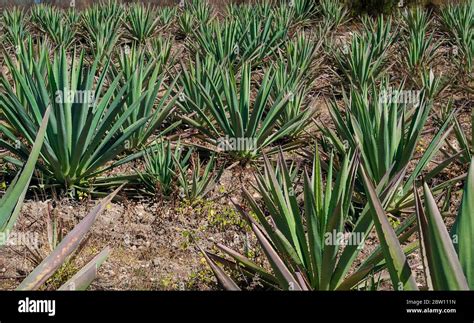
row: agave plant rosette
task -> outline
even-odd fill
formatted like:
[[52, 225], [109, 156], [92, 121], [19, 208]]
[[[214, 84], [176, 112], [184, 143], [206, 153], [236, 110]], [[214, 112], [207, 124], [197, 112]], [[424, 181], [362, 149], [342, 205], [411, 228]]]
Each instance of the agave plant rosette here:
[[173, 42], [171, 37], [165, 37], [160, 35], [160, 36], [155, 37], [149, 41], [147, 48], [148, 55], [154, 59], [160, 64], [164, 67], [166, 66], [173, 65], [175, 60], [172, 54], [172, 48]]
[[180, 189], [180, 194], [186, 201], [193, 202], [197, 200], [202, 199], [208, 195], [217, 185], [221, 177], [224, 170], [224, 165], [217, 170], [216, 167], [217, 158], [215, 154], [211, 154], [207, 164], [204, 164], [198, 156], [197, 158], [191, 157], [189, 163], [184, 162], [176, 158], [175, 161]]
[[271, 14], [273, 15], [275, 20], [275, 24], [282, 26], [289, 29], [293, 27], [295, 23], [295, 13], [294, 8], [290, 6], [285, 4], [281, 4], [280, 6], [276, 6], [272, 8], [272, 12]]
[[[52, 51], [53, 51], [52, 46], [48, 40], [35, 39], [30, 36], [26, 38], [27, 39], [18, 46], [19, 50], [15, 53], [16, 67], [20, 70], [22, 74], [33, 74], [36, 66], [41, 74], [45, 73], [47, 68], [47, 63]], [[22, 91], [22, 85], [18, 83], [16, 79], [12, 79], [15, 84], [16, 92], [19, 99], [22, 104], [26, 104], [27, 97]]]
[[474, 0], [469, 0], [459, 4], [450, 4], [444, 7], [441, 12], [441, 18], [447, 32], [451, 35], [451, 39], [454, 46], [452, 53], [461, 70], [472, 80], [472, 73], [474, 65], [474, 14]]
[[382, 55], [388, 51], [393, 43], [398, 39], [399, 33], [399, 29], [394, 24], [392, 17], [388, 16], [388, 17], [382, 15], [374, 19], [366, 16], [365, 15], [362, 19], [364, 30], [362, 34], [363, 38], [369, 43], [376, 56]]
[[181, 91], [178, 97], [179, 99], [179, 105], [185, 114], [192, 114], [195, 106], [202, 107], [205, 103], [204, 98], [202, 95], [202, 88], [206, 89], [207, 93], [211, 91], [212, 86], [221, 87], [221, 78], [220, 67], [213, 55], [207, 55], [203, 57], [199, 54], [197, 54], [194, 60], [190, 60], [187, 64], [182, 66], [182, 72], [178, 80], [178, 85]]
[[185, 37], [187, 37], [192, 34], [196, 23], [195, 18], [189, 11], [185, 10], [178, 17], [178, 24], [181, 34]]
[[291, 67], [284, 63], [280, 63], [275, 68], [275, 85], [272, 97], [277, 98], [280, 93], [289, 93], [289, 101], [284, 110], [280, 118], [281, 125], [283, 126], [297, 120], [301, 120], [297, 127], [293, 128], [291, 132], [288, 135], [289, 138], [296, 139], [304, 130], [309, 123], [312, 122], [312, 117], [315, 115], [316, 111], [311, 105], [312, 102], [308, 102], [307, 98], [309, 91], [309, 87], [305, 85], [302, 79], [302, 75], [297, 71], [291, 69]]
[[[367, 235], [373, 228], [374, 223], [366, 223], [370, 216], [368, 207], [364, 209], [362, 219], [353, 226], [348, 223], [349, 215], [354, 210], [351, 206], [355, 180], [359, 166], [358, 152], [345, 156], [339, 171], [335, 171], [332, 156], [329, 161], [326, 181], [323, 180], [322, 163], [317, 152], [314, 158], [311, 172], [304, 170], [302, 193], [295, 185], [285, 159], [281, 153], [275, 168], [269, 160], [265, 158], [265, 172], [257, 176], [257, 191], [261, 197], [263, 206], [244, 188], [244, 197], [256, 218], [252, 217], [241, 207], [237, 207], [247, 219], [271, 267], [270, 271], [243, 255], [220, 244], [216, 246], [229, 258], [223, 258], [214, 254], [205, 253], [207, 260], [219, 280], [226, 289], [239, 289], [238, 285], [219, 267], [218, 262], [231, 269], [235, 269], [247, 276], [257, 278], [266, 287], [286, 290], [343, 290], [367, 288], [369, 277], [387, 266], [383, 261], [383, 248], [379, 245], [369, 257], [349, 275], [349, 269], [354, 268], [357, 256], [363, 248]], [[404, 224], [398, 231], [395, 239], [402, 244], [412, 232], [405, 230], [409, 226]], [[406, 252], [413, 252], [413, 246], [406, 246]]]
[[[120, 86], [128, 86], [129, 89], [128, 94], [123, 106], [123, 114], [132, 107], [133, 111], [121, 127], [127, 128], [140, 120], [147, 120], [131, 137], [127, 139], [127, 147], [130, 151], [139, 149], [146, 145], [149, 137], [160, 131], [162, 135], [171, 130], [176, 124], [167, 127], [163, 127], [167, 118], [174, 111], [177, 97], [173, 96], [175, 80], [169, 85], [164, 84], [168, 81], [168, 73], [164, 71], [166, 64], [162, 64], [161, 61], [153, 59], [148, 60], [145, 55], [146, 51], [135, 46], [122, 51], [118, 58], [118, 65], [111, 68], [111, 80], [121, 76]], [[136, 102], [140, 102], [137, 108], [133, 109]], [[117, 87], [117, 94], [119, 94], [121, 87]]]
[[280, 51], [281, 63], [275, 63], [275, 90], [272, 96], [276, 97], [281, 93], [290, 93], [291, 95], [289, 102], [282, 116], [282, 123], [284, 124], [303, 114], [305, 115], [302, 119], [307, 121], [300, 124], [300, 128], [295, 128], [290, 137], [296, 138], [312, 120], [315, 110], [311, 106], [312, 102], [308, 102], [308, 98], [309, 90], [315, 81], [321, 65], [323, 58], [320, 51], [323, 43], [323, 39], [314, 37], [302, 32], [296, 35], [293, 40], [286, 43], [285, 50]]
[[411, 73], [417, 75], [428, 68], [436, 56], [436, 51], [442, 43], [435, 43], [434, 37], [434, 33], [429, 34], [428, 36], [427, 31], [431, 23], [431, 19], [428, 17], [428, 13], [419, 7], [404, 11], [403, 17], [408, 33], [406, 37], [407, 46], [406, 49], [406, 54], [404, 57]]
[[145, 165], [144, 171], [139, 171], [137, 172], [141, 180], [145, 187], [144, 192], [150, 195], [154, 195], [158, 193], [168, 198], [174, 191], [174, 185], [178, 175], [177, 171], [178, 167], [185, 168], [192, 154], [192, 150], [188, 150], [188, 152], [184, 154], [180, 142], [177, 142], [172, 148], [172, 143], [161, 139], [157, 141], [146, 150], [144, 155]]
[[289, 17], [292, 25], [297, 24], [301, 26], [305, 26], [309, 25], [311, 21], [315, 16], [318, 10], [318, 7], [315, 1], [307, 0], [294, 0], [289, 2], [282, 0], [277, 8], [274, 12], [279, 13], [288, 17]]
[[368, 86], [379, 79], [383, 75], [387, 68], [385, 65], [387, 59], [387, 55], [398, 34], [397, 32], [392, 30], [392, 19], [381, 16], [374, 21], [370, 18], [363, 19], [364, 29], [363, 33], [355, 33], [349, 46], [344, 47], [341, 52], [341, 48], [334, 49], [335, 51], [334, 57], [339, 66], [349, 82], [361, 89]]
[[[303, 114], [284, 124], [279, 123], [279, 119], [289, 102], [292, 93], [280, 93], [278, 97], [272, 99], [271, 94], [275, 87], [275, 72], [273, 68], [268, 69], [257, 91], [256, 98], [251, 100], [252, 73], [249, 64], [245, 63], [240, 72], [241, 77], [237, 80], [237, 74], [232, 67], [219, 67], [220, 79], [218, 83], [210, 77], [206, 78], [211, 89], [206, 89], [205, 84], [197, 84], [201, 90], [200, 97], [202, 105], [198, 105], [199, 102], [194, 102], [190, 96], [182, 98], [190, 106], [194, 114], [182, 116], [184, 121], [198, 130], [202, 134], [203, 138], [217, 147], [217, 150], [229, 152], [239, 158], [252, 159], [260, 155], [265, 148], [276, 141], [288, 135], [306, 121]], [[184, 105], [179, 100], [179, 105]]]
[[102, 57], [105, 55], [109, 55], [120, 38], [122, 32], [121, 29], [124, 12], [123, 7], [116, 2], [109, 2], [107, 5], [95, 4], [82, 12], [81, 19], [82, 25], [86, 33], [87, 40], [92, 49], [94, 56]]
[[325, 34], [325, 30], [318, 30], [318, 34], [314, 35], [303, 32], [300, 32], [295, 35], [292, 40], [286, 42], [285, 47], [280, 52], [281, 61], [287, 61], [289, 73], [295, 79], [294, 83], [308, 83], [308, 79], [315, 77], [315, 71], [322, 62], [322, 55], [321, 50]]
[[335, 29], [339, 26], [346, 22], [346, 18], [348, 14], [347, 8], [341, 3], [337, 1], [327, 0], [321, 0], [319, 6], [319, 10], [323, 17], [324, 21], [326, 25], [330, 26], [331, 29]]
[[1, 124], [2, 129], [8, 140], [2, 140], [1, 145], [15, 155], [19, 163], [27, 158], [29, 151], [29, 145], [33, 143], [42, 118], [47, 108], [51, 107], [52, 111], [41, 155], [42, 161], [38, 168], [50, 184], [57, 184], [67, 189], [87, 183], [92, 178], [115, 165], [114, 161], [126, 148], [126, 142], [149, 120], [144, 117], [125, 127], [126, 123], [148, 94], [147, 91], [132, 104], [126, 104], [127, 98], [131, 95], [129, 85], [119, 86], [121, 75], [112, 80], [106, 89], [104, 85], [107, 77], [110, 61], [106, 62], [101, 72], [98, 69], [100, 58], [96, 59], [91, 66], [86, 66], [83, 50], [77, 58], [75, 52], [70, 59], [64, 49], [55, 55], [52, 62], [46, 61], [46, 73], [42, 74], [37, 65], [33, 66], [33, 73], [25, 74], [21, 72], [30, 68], [27, 64], [28, 59], [21, 54], [19, 62], [24, 66], [20, 68], [8, 57], [6, 62], [13, 80], [19, 87], [14, 87], [4, 75], [0, 80], [3, 94], [0, 98], [0, 106], [7, 122], [16, 132], [10, 131]]
[[226, 6], [226, 10], [227, 16], [238, 20], [243, 23], [247, 22], [253, 16], [260, 18], [265, 18], [272, 14], [273, 5], [267, 0], [263, 0], [265, 1], [260, 1], [256, 3], [249, 4], [243, 3], [238, 4], [231, 2]]
[[138, 4], [134, 4], [129, 7], [127, 14], [125, 14], [125, 26], [128, 32], [129, 37], [133, 40], [139, 43], [143, 44], [149, 39], [153, 37], [158, 30], [158, 25], [160, 24], [160, 20], [156, 13], [156, 11], [149, 5], [146, 6], [140, 3]]
[[31, 11], [31, 18], [35, 23], [39, 30], [50, 38], [54, 44], [67, 48], [75, 41], [75, 24], [68, 21], [68, 17], [70, 17], [71, 13], [67, 13], [54, 7], [46, 5], [39, 5], [33, 7]]
[[[385, 80], [378, 91], [374, 85], [371, 91], [367, 90], [360, 91], [353, 88], [348, 96], [344, 94], [345, 114], [340, 110], [336, 102], [333, 102], [330, 111], [336, 131], [326, 128], [320, 128], [341, 154], [348, 146], [354, 149], [360, 146], [362, 158], [365, 163], [365, 170], [368, 177], [378, 185], [382, 183], [388, 190], [398, 190], [393, 196], [392, 207], [396, 210], [406, 203], [413, 206], [413, 198], [410, 191], [415, 180], [421, 173], [439, 150], [445, 141], [452, 128], [451, 124], [453, 116], [452, 112], [442, 125], [424, 152], [417, 165], [405, 182], [401, 182], [409, 164], [413, 157], [417, 148], [424, 128], [429, 117], [432, 105], [426, 100], [424, 91], [405, 91], [402, 84], [397, 88], [391, 88], [389, 82]], [[451, 162], [460, 156], [455, 155], [446, 159], [427, 176], [433, 177]]]
[[69, 8], [64, 12], [64, 16], [65, 22], [71, 26], [71, 27], [74, 26], [74, 27], [79, 24], [80, 20], [80, 12], [78, 11], [74, 8]]
[[177, 15], [177, 8], [175, 7], [160, 7], [162, 8], [158, 8], [157, 14], [161, 27], [165, 29], [171, 25], [175, 20]]
[[27, 28], [25, 11], [17, 7], [10, 8], [12, 9], [2, 11], [2, 18], [4, 37], [12, 46], [19, 46], [22, 41], [25, 37], [27, 32]]
[[243, 22], [238, 19], [227, 19], [223, 21], [214, 21], [206, 25], [200, 25], [194, 33], [194, 41], [190, 45], [191, 51], [200, 51], [203, 55], [210, 54], [214, 55], [218, 62], [240, 63], [250, 61], [255, 65], [259, 64], [266, 58], [274, 54], [281, 45], [287, 34], [287, 30], [285, 26], [277, 25], [273, 23], [274, 18], [271, 15], [262, 19], [256, 16], [251, 16], [248, 21]]
[[199, 24], [205, 25], [211, 21], [214, 17], [213, 8], [211, 4], [206, 0], [192, 0], [187, 4], [186, 9], [189, 10]]

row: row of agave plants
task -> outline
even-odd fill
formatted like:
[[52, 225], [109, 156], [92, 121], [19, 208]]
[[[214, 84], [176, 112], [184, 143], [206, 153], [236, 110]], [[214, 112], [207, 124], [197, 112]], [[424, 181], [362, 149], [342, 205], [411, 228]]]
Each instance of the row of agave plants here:
[[[220, 14], [204, 1], [181, 2], [178, 7], [154, 8], [138, 4], [127, 6], [114, 2], [94, 5], [81, 12], [39, 5], [28, 11], [16, 8], [3, 11], [4, 68], [0, 78], [0, 147], [7, 151], [0, 154], [9, 167], [21, 168], [0, 202], [0, 230], [5, 233], [14, 226], [29, 187], [63, 191], [77, 197], [84, 193], [105, 197], [77, 227], [53, 248], [52, 254], [41, 263], [18, 288], [23, 289], [39, 288], [77, 247], [98, 215], [120, 190], [134, 196], [179, 197], [189, 201], [205, 198], [217, 185], [228, 162], [249, 163], [255, 170], [255, 186], [243, 189], [244, 204], [235, 206], [247, 220], [268, 261], [262, 264], [223, 245], [217, 245], [221, 255], [202, 251], [219, 282], [227, 289], [238, 289], [250, 278], [271, 289], [314, 290], [378, 289], [382, 272], [388, 271], [394, 290], [411, 290], [419, 288], [406, 256], [419, 251], [424, 267], [424, 289], [474, 289], [474, 205], [474, 163], [467, 173], [440, 182], [451, 163], [470, 164], [473, 141], [458, 120], [460, 112], [444, 99], [448, 92], [470, 98], [472, 94], [472, 62], [474, 55], [474, 1], [444, 7], [436, 14], [420, 8], [407, 9], [391, 17], [355, 18], [351, 24], [358, 27], [346, 43], [338, 36], [351, 17], [341, 2], [297, 0], [229, 6]], [[328, 101], [331, 125], [319, 122], [313, 100], [317, 80], [324, 68], [334, 69], [340, 80], [330, 89], [334, 97]], [[107, 247], [61, 288], [86, 288], [97, 274], [95, 267], [104, 261], [110, 251]], [[463, 198], [454, 224], [449, 232], [443, 217], [452, 210], [451, 200], [460, 182], [464, 182]], [[447, 79], [435, 71], [444, 46], [452, 49], [453, 74]], [[387, 99], [387, 93], [401, 93], [409, 88], [418, 90], [413, 103]], [[327, 241], [328, 234], [360, 236], [360, 243], [347, 245]], [[362, 258], [363, 242], [375, 232], [379, 245]], [[126, 165], [133, 165], [133, 174], [109, 175]], [[434, 134], [427, 146], [419, 149], [427, 130]], [[305, 162], [291, 161], [292, 152], [299, 152]], [[402, 74], [397, 81], [392, 74], [398, 64]], [[175, 50], [180, 46], [184, 49], [180, 57]], [[200, 144], [190, 144], [190, 136]]]

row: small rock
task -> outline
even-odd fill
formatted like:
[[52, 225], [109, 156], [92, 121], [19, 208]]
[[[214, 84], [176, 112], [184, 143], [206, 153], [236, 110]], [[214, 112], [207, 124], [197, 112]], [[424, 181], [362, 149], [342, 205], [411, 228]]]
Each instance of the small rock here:
[[256, 192], [251, 196], [255, 199], [260, 199], [263, 197], [258, 193]]

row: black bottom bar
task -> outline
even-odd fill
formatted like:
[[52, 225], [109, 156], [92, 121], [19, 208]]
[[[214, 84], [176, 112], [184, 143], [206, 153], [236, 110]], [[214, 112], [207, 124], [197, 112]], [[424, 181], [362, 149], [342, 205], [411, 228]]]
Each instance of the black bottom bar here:
[[[167, 321], [185, 320], [190, 321], [238, 321], [242, 322], [272, 320], [281, 320], [290, 322], [311, 320], [338, 321], [414, 321], [427, 320], [431, 321], [474, 322], [474, 292], [0, 292], [0, 322], [19, 321], [116, 321], [125, 320], [134, 322], [155, 319]], [[54, 300], [54, 309], [51, 302], [41, 302], [45, 300]]]

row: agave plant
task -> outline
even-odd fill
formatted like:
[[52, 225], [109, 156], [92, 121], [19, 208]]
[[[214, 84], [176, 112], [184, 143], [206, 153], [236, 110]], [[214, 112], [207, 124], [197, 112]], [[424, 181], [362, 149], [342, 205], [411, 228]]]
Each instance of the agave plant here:
[[182, 65], [182, 72], [178, 80], [178, 84], [182, 92], [178, 95], [179, 101], [179, 105], [185, 114], [192, 114], [195, 106], [203, 107], [205, 103], [204, 98], [202, 95], [202, 88], [206, 89], [207, 92], [210, 92], [213, 85], [220, 87], [221, 81], [221, 77], [220, 68], [213, 55], [208, 55], [203, 58], [198, 53], [193, 61], [191, 61], [186, 65]]
[[[29, 290], [37, 290], [47, 282], [61, 266], [68, 262], [69, 257], [79, 248], [85, 237], [97, 218], [106, 208], [121, 188], [120, 187], [96, 205], [84, 219], [78, 224], [75, 227], [56, 247], [21, 283], [16, 289], [22, 291]], [[106, 260], [111, 250], [107, 247], [97, 254], [84, 266], [74, 275], [65, 282], [58, 290], [85, 290], [97, 276], [97, 270], [102, 263]]]
[[[175, 159], [180, 190], [180, 195], [182, 195], [185, 200], [192, 202], [203, 198], [216, 187], [225, 168], [223, 167], [216, 171], [216, 158], [215, 154], [212, 154], [207, 164], [203, 164], [200, 159], [191, 157], [189, 162], [189, 163], [184, 163], [182, 161]], [[187, 166], [191, 163], [191, 167]]]
[[[351, 147], [361, 146], [362, 155], [367, 164], [368, 176], [378, 183], [392, 166], [394, 162], [400, 165], [392, 170], [392, 174], [397, 173], [412, 157], [424, 125], [429, 115], [430, 106], [426, 104], [419, 93], [414, 93], [413, 102], [405, 101], [405, 98], [398, 97], [397, 93], [403, 93], [403, 86], [392, 90], [386, 79], [379, 92], [373, 85], [373, 95], [370, 95], [368, 90], [359, 91], [353, 89], [349, 97], [345, 94], [344, 103], [346, 110], [345, 116], [339, 109], [336, 102], [332, 102], [331, 114], [336, 127], [336, 133], [330, 130], [322, 129], [329, 138], [333, 139], [340, 151], [344, 150], [344, 140]], [[405, 132], [405, 125], [411, 120], [410, 131]], [[409, 106], [413, 110], [409, 112]], [[336, 135], [341, 136], [337, 139]]]
[[289, 29], [293, 27], [295, 23], [295, 12], [292, 6], [282, 3], [282, 4], [273, 8], [272, 9], [272, 13], [271, 13], [274, 18], [275, 22], [275, 24], [280, 26], [284, 26], [284, 28]]
[[461, 70], [465, 72], [466, 75], [472, 79], [472, 75], [474, 56], [474, 0], [469, 0], [459, 4], [450, 4], [444, 7], [441, 12], [441, 17], [447, 32], [452, 36], [454, 45], [457, 46], [457, 53], [455, 53], [455, 57]]
[[[21, 210], [22, 204], [25, 196], [39, 156], [44, 139], [49, 118], [50, 110], [48, 109], [45, 114], [38, 132], [30, 154], [21, 172], [14, 180], [4, 195], [0, 200], [0, 233], [2, 233], [2, 237], [8, 236], [8, 232], [12, 229], [16, 221]], [[0, 239], [0, 247], [6, 242], [4, 239]]]
[[155, 142], [146, 152], [144, 156], [145, 160], [145, 170], [137, 172], [142, 182], [145, 186], [145, 192], [154, 195], [158, 193], [164, 196], [169, 196], [173, 191], [173, 184], [177, 177], [176, 169], [178, 168], [185, 169], [193, 150], [188, 150], [187, 154], [183, 154], [183, 149], [179, 142], [175, 146], [173, 151], [171, 142], [162, 140]]
[[125, 16], [125, 26], [131, 39], [139, 43], [143, 44], [149, 39], [153, 37], [158, 30], [158, 26], [160, 22], [159, 18], [156, 14], [155, 9], [154, 11], [150, 5], [145, 6], [141, 3], [130, 5], [128, 12]]
[[132, 104], [127, 104], [127, 99], [131, 94], [129, 84], [119, 87], [120, 75], [110, 82], [106, 91], [104, 87], [107, 77], [110, 61], [107, 61], [101, 72], [98, 71], [100, 58], [96, 59], [90, 68], [85, 66], [83, 50], [77, 59], [75, 52], [69, 65], [69, 58], [64, 49], [55, 55], [52, 62], [46, 61], [46, 73], [42, 74], [39, 69], [40, 64], [33, 66], [33, 74], [21, 73], [31, 68], [26, 62], [29, 60], [20, 53], [19, 68], [8, 56], [6, 62], [14, 84], [21, 84], [19, 88], [14, 87], [4, 75], [0, 79], [0, 86], [4, 94], [0, 98], [0, 106], [7, 122], [16, 132], [5, 131], [5, 135], [15, 146], [2, 141], [2, 145], [21, 160], [25, 160], [29, 150], [28, 145], [33, 143], [43, 115], [49, 106], [53, 109], [46, 133], [45, 141], [41, 154], [43, 163], [37, 166], [50, 184], [57, 184], [67, 189], [83, 184], [103, 171], [116, 165], [113, 161], [126, 147], [126, 143], [148, 120], [144, 117], [125, 128], [126, 123], [148, 94], [147, 91]]
[[320, 6], [319, 10], [322, 14], [325, 25], [329, 25], [331, 29], [335, 29], [346, 22], [346, 18], [348, 14], [347, 8], [341, 3], [337, 1], [327, 0], [321, 0], [319, 6]]
[[195, 42], [190, 45], [192, 51], [200, 51], [203, 55], [210, 54], [214, 55], [218, 62], [228, 62], [233, 63], [251, 61], [255, 65], [260, 63], [266, 58], [272, 55], [282, 43], [287, 33], [285, 26], [275, 26], [273, 22], [274, 18], [271, 15], [263, 19], [256, 16], [252, 16], [245, 22], [233, 19], [227, 19], [223, 22], [219, 21], [214, 21], [205, 26], [201, 25], [194, 33]]
[[241, 23], [245, 23], [246, 21], [250, 21], [251, 17], [257, 17], [261, 19], [270, 16], [272, 13], [273, 6], [271, 2], [267, 0], [263, 0], [265, 1], [260, 1], [252, 4], [242, 3], [238, 4], [230, 2], [226, 8], [227, 16], [240, 21]]
[[162, 7], [157, 10], [157, 14], [161, 27], [165, 29], [169, 26], [175, 21], [177, 13], [177, 8], [175, 7]]
[[287, 1], [280, 1], [280, 7], [286, 7], [291, 10], [290, 16], [292, 17], [293, 23], [303, 25], [308, 25], [317, 12], [318, 8], [316, 2], [309, 0], [293, 0], [288, 3]]
[[335, 54], [335, 59], [350, 83], [362, 89], [368, 86], [382, 76], [385, 70], [385, 64], [388, 51], [391, 45], [395, 40], [397, 33], [391, 31], [391, 19], [386, 20], [381, 15], [375, 22], [369, 18], [364, 20], [365, 31], [362, 33], [357, 33], [353, 36], [349, 49], [341, 51], [338, 48]]
[[327, 30], [323, 28], [319, 28], [315, 34], [309, 34], [305, 32], [298, 32], [291, 41], [286, 42], [285, 48], [281, 50], [279, 54], [280, 58], [280, 62], [275, 65], [278, 65], [277, 71], [284, 71], [286, 72], [277, 74], [281, 76], [279, 84], [295, 88], [300, 87], [311, 87], [317, 78], [320, 71], [324, 57], [321, 50], [323, 44], [324, 38], [327, 34]]
[[[134, 46], [126, 51], [122, 51], [118, 59], [118, 66], [111, 67], [111, 80], [121, 76], [120, 87], [115, 88], [119, 96], [122, 86], [128, 86], [129, 89], [128, 94], [123, 106], [123, 113], [134, 106], [136, 102], [140, 102], [139, 106], [131, 112], [121, 127], [127, 128], [135, 124], [142, 119], [147, 121], [141, 126], [128, 138], [126, 143], [129, 150], [134, 150], [146, 145], [148, 138], [158, 130], [162, 130], [162, 135], [171, 130], [176, 124], [166, 129], [160, 129], [165, 122], [165, 120], [173, 111], [175, 107], [176, 97], [171, 97], [174, 90], [174, 81], [166, 90], [165, 83], [168, 79], [167, 74], [163, 71], [164, 67], [161, 62], [153, 60], [147, 61], [145, 56], [145, 51]], [[159, 91], [164, 91], [159, 96], [157, 101]]]
[[[352, 274], [348, 274], [350, 268], [354, 268], [357, 256], [365, 242], [366, 235], [373, 229], [373, 224], [366, 225], [369, 208], [364, 209], [364, 220], [354, 226], [350, 225], [348, 221], [350, 215], [353, 211], [352, 200], [356, 175], [359, 165], [359, 156], [357, 152], [345, 156], [338, 173], [335, 169], [332, 156], [327, 165], [328, 172], [326, 182], [323, 181], [323, 164], [316, 150], [311, 173], [304, 171], [302, 192], [296, 187], [283, 155], [280, 154], [276, 168], [265, 157], [265, 172], [257, 176], [256, 190], [262, 197], [263, 209], [248, 190], [244, 189], [244, 197], [258, 221], [238, 206], [239, 211], [246, 217], [272, 269], [271, 273], [246, 257], [222, 245], [217, 245], [220, 250], [233, 260], [206, 253], [207, 260], [225, 289], [238, 289], [237, 284], [230, 279], [216, 263], [220, 263], [251, 277], [258, 277], [266, 287], [287, 290], [337, 290], [362, 289], [370, 276], [384, 268], [382, 246], [377, 247], [362, 265], [356, 267]], [[400, 239], [403, 243], [409, 233], [401, 234], [403, 230], [399, 230]], [[355, 238], [341, 238], [351, 236]]]
[[212, 18], [213, 20], [213, 7], [209, 3], [207, 0], [193, 0], [189, 2], [186, 8], [188, 10], [189, 10], [199, 24], [206, 25]]
[[393, 22], [391, 17], [386, 17], [382, 15], [374, 19], [367, 16], [363, 16], [362, 21], [364, 27], [364, 31], [361, 36], [369, 43], [375, 56], [380, 56], [385, 54], [389, 51], [392, 44], [397, 40], [399, 33], [398, 29], [393, 27]]
[[46, 5], [39, 5], [33, 7], [31, 11], [31, 18], [35, 23], [39, 30], [50, 38], [54, 44], [67, 48], [72, 44], [75, 38], [75, 27], [73, 23], [66, 18], [71, 16], [70, 15], [66, 16], [63, 11], [54, 7]]
[[172, 40], [170, 37], [166, 38], [162, 36], [157, 36], [150, 40], [148, 44], [147, 49], [149, 56], [153, 59], [159, 64], [164, 67], [174, 64], [174, 58], [171, 51], [172, 47]]
[[406, 42], [408, 46], [406, 48], [406, 54], [404, 55], [404, 59], [411, 75], [420, 75], [420, 73], [428, 68], [436, 56], [436, 52], [441, 44], [439, 43], [434, 43], [433, 36], [434, 38], [434, 32], [427, 36], [428, 27], [430, 26], [431, 20], [428, 16], [427, 12], [419, 7], [414, 8], [416, 9], [406, 10], [403, 15], [404, 20], [407, 27], [408, 33], [406, 37]]
[[231, 2], [226, 6], [226, 16], [231, 17], [237, 20], [244, 21], [248, 21], [252, 15], [256, 15], [260, 16], [261, 12], [261, 7], [263, 4], [265, 8], [269, 8], [268, 1], [261, 1], [263, 2], [256, 3], [255, 6], [250, 6], [252, 5], [241, 3], [243, 4], [238, 4]]
[[17, 7], [10, 8], [12, 9], [2, 11], [3, 32], [4, 32], [7, 43], [8, 42], [13, 46], [19, 46], [24, 38], [26, 37], [27, 27], [25, 21], [25, 14], [24, 10]]
[[323, 38], [325, 35], [325, 30], [319, 30], [318, 35], [315, 37], [303, 32], [297, 33], [291, 41], [286, 42], [285, 48], [281, 52], [281, 60], [287, 62], [290, 76], [294, 74], [295, 84], [301, 82], [306, 83], [305, 78], [310, 78], [312, 77], [308, 74], [312, 72], [314, 65], [319, 65], [322, 59], [320, 53], [323, 43]]
[[[52, 47], [48, 40], [35, 39], [30, 36], [26, 40], [20, 44], [16, 52], [15, 57], [18, 63], [22, 59], [22, 64], [17, 63], [17, 67], [21, 72], [23, 74], [34, 74], [35, 65], [41, 73], [44, 74], [47, 68], [47, 62], [52, 51]], [[22, 105], [26, 100], [26, 93], [22, 93], [22, 85], [15, 79], [13, 79], [18, 96]]]
[[188, 96], [183, 99], [191, 105], [195, 116], [183, 116], [183, 120], [198, 130], [204, 137], [203, 139], [217, 146], [218, 150], [229, 151], [236, 157], [246, 159], [252, 159], [261, 154], [262, 150], [274, 142], [286, 136], [305, 121], [302, 115], [283, 125], [279, 124], [279, 119], [288, 104], [291, 94], [281, 92], [277, 98], [272, 99], [270, 95], [275, 87], [275, 72], [272, 67], [267, 70], [254, 100], [250, 99], [252, 74], [249, 63], [243, 63], [240, 80], [236, 79], [236, 74], [231, 67], [219, 68], [221, 84], [216, 84], [212, 78], [208, 76], [207, 80], [211, 86], [210, 90], [206, 89], [205, 84], [199, 84], [201, 101], [205, 103], [201, 107]]
[[115, 2], [111, 2], [107, 5], [93, 5], [82, 12], [82, 24], [86, 32], [86, 36], [89, 44], [92, 48], [93, 52], [96, 57], [101, 57], [105, 55], [109, 55], [118, 41], [121, 35], [121, 31], [122, 19], [124, 12], [123, 8]]
[[65, 22], [71, 26], [75, 26], [74, 27], [79, 24], [80, 20], [80, 13], [74, 8], [69, 8], [64, 12], [64, 16]]
[[179, 15], [178, 19], [178, 23], [181, 33], [186, 37], [192, 34], [194, 29], [195, 23], [196, 23], [195, 18], [189, 11], [184, 11]]
[[200, 51], [204, 56], [209, 55], [213, 55], [218, 62], [231, 61], [235, 60], [239, 53], [240, 49], [238, 43], [238, 31], [239, 25], [237, 21], [232, 21], [228, 20], [224, 22], [215, 21], [207, 26], [200, 26], [197, 31], [193, 31], [196, 44], [191, 44], [193, 52]]
[[295, 139], [306, 127], [311, 122], [316, 110], [308, 104], [306, 98], [309, 92], [309, 88], [302, 82], [303, 75], [300, 73], [304, 70], [292, 69], [291, 65], [283, 63], [279, 63], [275, 68], [275, 86], [271, 97], [276, 98], [282, 93], [288, 93], [290, 96], [288, 103], [280, 117], [281, 127], [296, 120], [301, 120], [302, 122], [289, 133], [288, 137]]
[[[474, 290], [473, 236], [474, 228], [473, 213], [474, 167], [472, 162], [466, 179], [461, 206], [450, 234], [447, 229], [436, 201], [428, 185], [424, 182], [422, 186], [424, 198], [424, 207], [417, 188], [414, 189], [416, 205], [416, 213], [422, 260], [426, 285], [429, 290]], [[378, 206], [376, 211], [382, 219], [384, 215], [384, 211], [376, 194], [371, 194], [370, 199], [372, 204]], [[386, 246], [389, 251], [385, 256], [388, 262], [392, 254], [398, 254], [402, 252], [399, 245], [391, 244]], [[388, 238], [389, 232], [378, 231], [379, 238], [383, 240]], [[410, 269], [406, 268], [405, 275], [413, 277]]]
[[[453, 114], [448, 117], [424, 152], [420, 162], [404, 184], [400, 182], [417, 148], [431, 109], [431, 104], [424, 99], [424, 91], [414, 91], [411, 96], [403, 95], [403, 84], [397, 89], [392, 89], [386, 79], [378, 91], [373, 85], [371, 94], [366, 90], [360, 91], [353, 88], [348, 98], [344, 93], [345, 113], [341, 112], [334, 101], [330, 110], [330, 112], [337, 131], [321, 127], [323, 132], [342, 155], [348, 145], [353, 149], [360, 147], [362, 158], [365, 164], [365, 169], [368, 177], [378, 185], [382, 184], [385, 188], [395, 185], [390, 189], [398, 190], [393, 199], [391, 207], [396, 210], [402, 208], [408, 197], [411, 207], [414, 199], [408, 196], [416, 178], [439, 150], [450, 131]], [[430, 176], [431, 177], [460, 155], [456, 155], [441, 163]]]
[[424, 89], [426, 99], [431, 103], [448, 88], [450, 84], [449, 79], [441, 74], [435, 74], [432, 69], [425, 69], [421, 74], [421, 85], [420, 87]]

